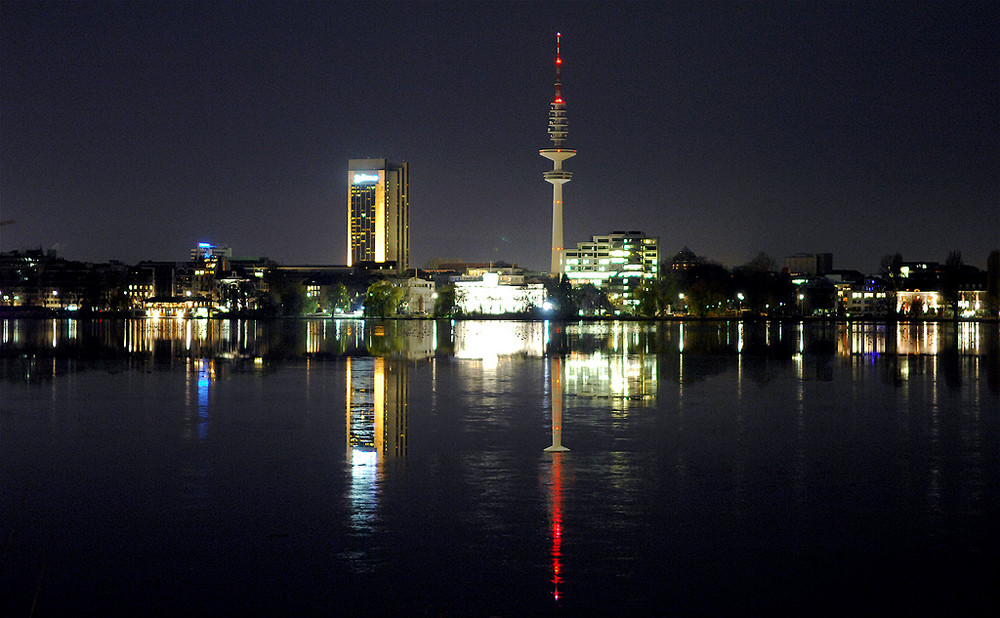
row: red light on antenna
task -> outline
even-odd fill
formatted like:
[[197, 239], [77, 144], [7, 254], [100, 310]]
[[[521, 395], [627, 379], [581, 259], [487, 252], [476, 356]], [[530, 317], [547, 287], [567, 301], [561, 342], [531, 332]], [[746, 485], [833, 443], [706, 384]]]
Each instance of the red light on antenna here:
[[556, 64], [560, 64], [562, 63], [561, 58], [557, 58], [556, 60]]

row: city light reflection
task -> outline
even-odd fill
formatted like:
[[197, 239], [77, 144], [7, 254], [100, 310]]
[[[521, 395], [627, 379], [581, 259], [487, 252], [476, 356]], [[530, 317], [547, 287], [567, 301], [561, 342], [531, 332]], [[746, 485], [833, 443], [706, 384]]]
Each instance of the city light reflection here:
[[541, 357], [545, 349], [545, 335], [548, 331], [547, 327], [540, 329], [532, 323], [507, 321], [462, 321], [455, 324], [455, 349], [454, 356], [458, 358], [483, 360], [485, 366], [491, 364], [495, 367], [499, 358], [504, 356], [519, 355], [533, 357]]
[[407, 452], [408, 392], [408, 361], [374, 357], [347, 357], [346, 362], [346, 452], [351, 476], [348, 497], [352, 506], [352, 526], [357, 533], [372, 533], [377, 519], [379, 490], [389, 461], [404, 458]]
[[200, 440], [206, 439], [207, 435], [209, 412], [209, 391], [211, 382], [215, 378], [214, 361], [207, 359], [201, 359], [199, 363], [198, 382], [198, 416], [197, 435]]
[[552, 575], [551, 583], [553, 588], [553, 598], [557, 603], [562, 600], [561, 596], [560, 585], [564, 583], [562, 546], [563, 540], [563, 513], [564, 457], [569, 456], [560, 452], [555, 452], [551, 454], [550, 475], [548, 486], [549, 492], [550, 514], [551, 555]]

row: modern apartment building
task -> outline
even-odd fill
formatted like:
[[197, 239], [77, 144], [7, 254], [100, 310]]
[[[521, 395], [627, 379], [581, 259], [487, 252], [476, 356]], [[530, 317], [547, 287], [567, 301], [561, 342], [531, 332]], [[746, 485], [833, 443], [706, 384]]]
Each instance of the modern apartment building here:
[[657, 278], [659, 271], [658, 237], [645, 237], [641, 231], [615, 231], [606, 235], [594, 235], [590, 241], [579, 242], [576, 249], [565, 250], [566, 276], [574, 286], [590, 283], [605, 290], [613, 302], [617, 300], [626, 306], [635, 304], [634, 292], [644, 280]]

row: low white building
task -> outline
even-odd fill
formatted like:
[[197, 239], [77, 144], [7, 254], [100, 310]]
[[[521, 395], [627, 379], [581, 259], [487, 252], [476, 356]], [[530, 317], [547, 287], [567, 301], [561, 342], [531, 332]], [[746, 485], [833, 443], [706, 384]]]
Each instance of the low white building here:
[[529, 311], [534, 307], [541, 307], [547, 297], [544, 287], [541, 283], [535, 284], [505, 285], [500, 282], [500, 273], [486, 272], [478, 280], [460, 280], [454, 282], [456, 304], [462, 313], [475, 313], [487, 315], [496, 315]]
[[414, 277], [398, 282], [397, 285], [402, 288], [405, 294], [403, 303], [400, 309], [400, 313], [415, 315], [424, 315], [433, 313], [434, 305], [435, 285], [433, 281], [426, 280]]

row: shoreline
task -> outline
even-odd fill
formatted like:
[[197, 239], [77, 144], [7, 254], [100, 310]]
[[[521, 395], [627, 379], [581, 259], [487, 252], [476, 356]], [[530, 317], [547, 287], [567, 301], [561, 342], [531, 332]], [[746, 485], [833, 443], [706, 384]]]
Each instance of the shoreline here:
[[279, 316], [244, 314], [222, 314], [209, 317], [178, 317], [157, 318], [146, 316], [138, 316], [125, 312], [82, 313], [38, 308], [7, 308], [0, 308], [0, 319], [63, 320], [69, 319], [88, 320], [225, 320], [250, 320], [273, 321], [282, 320], [313, 321], [336, 320], [359, 320], [375, 322], [388, 321], [499, 321], [571, 323], [634, 322], [738, 322], [750, 323], [769, 322], [794, 323], [802, 322], [815, 323], [882, 323], [886, 324], [905, 323], [1000, 323], [1000, 317], [943, 318], [939, 317], [926, 318], [818, 316], [704, 316], [675, 315], [652, 317], [630, 316], [583, 316], [573, 319], [566, 319], [516, 315], [451, 316], [445, 317], [403, 315], [390, 317], [345, 316]]

